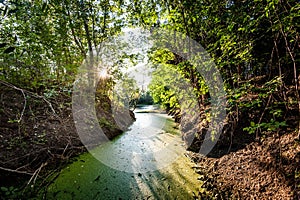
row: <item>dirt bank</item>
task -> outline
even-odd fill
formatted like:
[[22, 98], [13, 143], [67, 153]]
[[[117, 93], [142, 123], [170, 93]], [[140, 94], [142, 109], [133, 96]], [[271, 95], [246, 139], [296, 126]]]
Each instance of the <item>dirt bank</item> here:
[[[66, 90], [66, 88], [59, 90], [56, 88], [46, 91], [42, 94], [33, 93], [29, 91], [19, 88], [4, 82], [0, 82], [0, 89], [1, 93], [0, 100], [0, 150], [0, 188], [0, 199], [13, 198], [26, 195], [30, 196], [48, 183], [42, 180], [51, 175], [57, 171], [73, 157], [85, 151], [86, 151], [77, 134], [72, 114], [71, 101], [70, 89]], [[112, 116], [110, 111], [102, 107], [101, 103], [96, 105], [97, 114], [99, 118], [99, 122], [108, 138], [112, 138], [122, 133], [122, 130], [118, 129]], [[127, 126], [134, 121], [134, 116], [130, 120], [126, 120]]]
[[[195, 167], [199, 175], [199, 180], [204, 181], [202, 187], [207, 189], [209, 194], [217, 199], [300, 199], [300, 178], [299, 174], [300, 158], [300, 143], [295, 132], [291, 132], [286, 134], [279, 134], [267, 135], [259, 141], [252, 142], [241, 149], [218, 158], [202, 157], [195, 153], [189, 152], [187, 155], [196, 163]], [[201, 197], [204, 195], [200, 193], [196, 197]]]

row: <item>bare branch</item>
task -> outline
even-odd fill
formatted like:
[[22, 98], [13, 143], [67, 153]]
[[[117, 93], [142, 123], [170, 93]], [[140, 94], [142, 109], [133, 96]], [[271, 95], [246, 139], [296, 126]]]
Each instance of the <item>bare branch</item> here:
[[51, 103], [43, 96], [38, 95], [32, 92], [28, 91], [24, 89], [19, 88], [12, 84], [4, 81], [2, 80], [0, 80], [0, 83], [7, 86], [17, 90], [22, 91], [23, 97], [24, 95], [25, 103], [22, 114], [21, 113], [20, 121], [24, 113], [26, 104], [26, 97], [24, 93], [27, 93], [31, 95], [32, 96], [43, 99], [49, 106], [51, 110], [56, 117], [58, 117], [54, 109], [53, 108]]
[[1, 167], [0, 166], [0, 170], [8, 171], [9, 172], [23, 174], [32, 175], [34, 174], [24, 171], [20, 171], [7, 168]]

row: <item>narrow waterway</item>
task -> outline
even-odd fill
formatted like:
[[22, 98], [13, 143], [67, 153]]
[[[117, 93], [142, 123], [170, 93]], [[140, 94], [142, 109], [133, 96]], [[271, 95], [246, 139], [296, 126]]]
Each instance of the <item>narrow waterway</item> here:
[[197, 180], [197, 175], [192, 168], [192, 163], [184, 155], [185, 150], [179, 133], [175, 123], [170, 117], [164, 114], [153, 112], [153, 107], [143, 107], [136, 110], [135, 114], [137, 119], [128, 130], [114, 140], [99, 147], [88, 153], [80, 155], [77, 160], [63, 169], [57, 179], [48, 187], [46, 197], [48, 199], [153, 199], [193, 199], [193, 193], [199, 190], [200, 183]]

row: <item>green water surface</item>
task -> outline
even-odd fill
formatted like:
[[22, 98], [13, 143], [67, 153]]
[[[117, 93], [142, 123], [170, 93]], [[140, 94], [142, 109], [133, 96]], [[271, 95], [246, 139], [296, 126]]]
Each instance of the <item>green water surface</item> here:
[[184, 155], [185, 150], [179, 133], [173, 120], [165, 114], [161, 114], [148, 112], [136, 112], [137, 121], [133, 124], [129, 130], [109, 143], [103, 145], [79, 156], [76, 161], [64, 168], [52, 184], [47, 188], [46, 199], [114, 199], [193, 199], [193, 192], [198, 193], [200, 184], [197, 180], [197, 175], [191, 167], [192, 163]]

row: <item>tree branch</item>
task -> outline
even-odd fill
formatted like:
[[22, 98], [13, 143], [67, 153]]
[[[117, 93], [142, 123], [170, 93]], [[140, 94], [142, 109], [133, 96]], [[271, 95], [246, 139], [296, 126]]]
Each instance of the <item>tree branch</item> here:
[[33, 175], [33, 173], [31, 173], [24, 171], [20, 171], [7, 168], [1, 167], [0, 166], [0, 170], [8, 171], [9, 172], [22, 174]]

